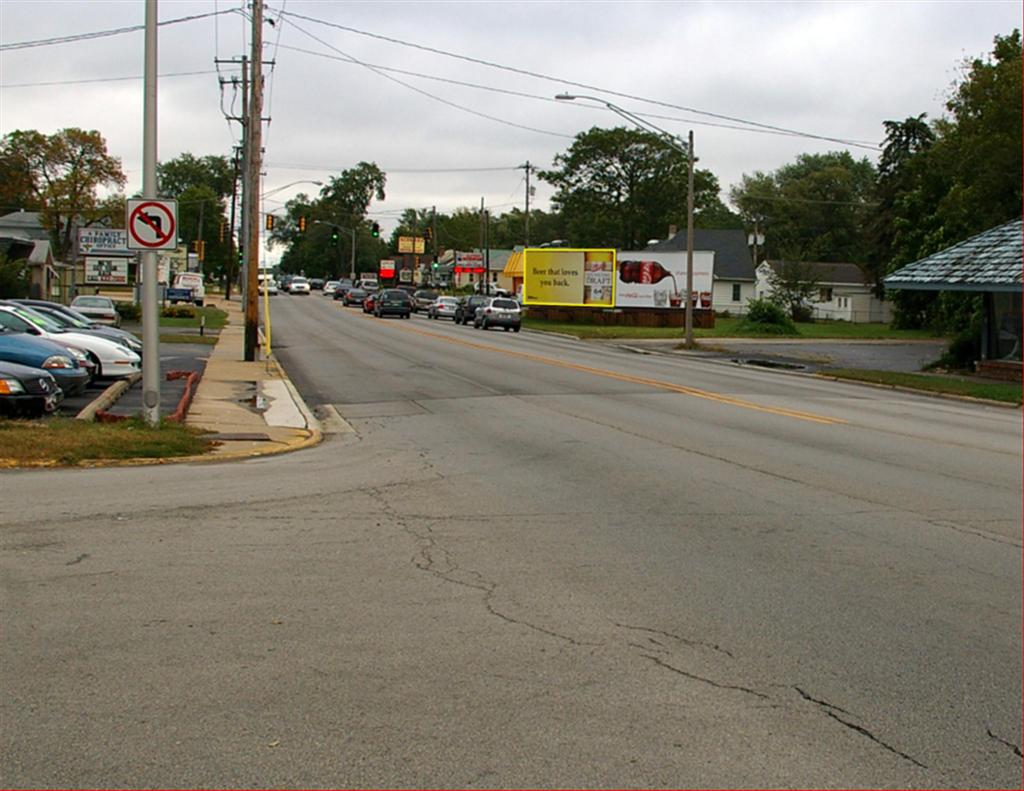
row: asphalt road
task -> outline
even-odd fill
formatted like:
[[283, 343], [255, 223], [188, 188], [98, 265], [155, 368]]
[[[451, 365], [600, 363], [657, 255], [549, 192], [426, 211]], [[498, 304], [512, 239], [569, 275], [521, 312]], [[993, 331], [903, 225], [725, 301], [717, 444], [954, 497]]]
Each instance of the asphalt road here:
[[20, 507], [0, 527], [3, 610], [0, 783], [4, 786], [529, 787], [1019, 787], [1021, 779], [1021, 423], [1018, 411], [920, 397], [698, 359], [641, 355], [539, 334], [477, 331], [421, 318], [376, 320], [317, 296], [274, 298], [274, 334], [281, 360], [304, 396], [338, 432], [310, 452], [237, 464], [12, 473], [0, 481]]

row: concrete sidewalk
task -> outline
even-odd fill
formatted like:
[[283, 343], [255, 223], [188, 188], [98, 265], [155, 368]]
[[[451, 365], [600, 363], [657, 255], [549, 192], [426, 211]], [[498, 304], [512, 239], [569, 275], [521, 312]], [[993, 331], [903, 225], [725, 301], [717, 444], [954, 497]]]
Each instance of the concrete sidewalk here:
[[275, 360], [262, 360], [262, 349], [254, 362], [244, 362], [244, 315], [239, 303], [216, 299], [207, 302], [228, 313], [228, 321], [211, 353], [186, 418], [186, 424], [212, 433], [211, 438], [220, 443], [210, 454], [177, 461], [219, 461], [275, 454], [313, 446], [319, 443], [323, 436], [320, 425]]

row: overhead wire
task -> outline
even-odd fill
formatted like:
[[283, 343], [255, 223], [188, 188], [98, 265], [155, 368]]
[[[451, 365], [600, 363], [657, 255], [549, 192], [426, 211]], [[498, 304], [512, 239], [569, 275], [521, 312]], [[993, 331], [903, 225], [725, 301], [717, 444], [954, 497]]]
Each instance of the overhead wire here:
[[878, 144], [795, 130], [742, 118], [649, 98], [545, 74], [432, 47], [364, 30], [289, 11], [287, 16], [341, 30], [362, 36], [455, 59], [551, 82], [599, 92], [612, 96], [683, 111], [759, 128], [772, 130], [806, 138], [838, 143], [844, 145], [878, 150]]

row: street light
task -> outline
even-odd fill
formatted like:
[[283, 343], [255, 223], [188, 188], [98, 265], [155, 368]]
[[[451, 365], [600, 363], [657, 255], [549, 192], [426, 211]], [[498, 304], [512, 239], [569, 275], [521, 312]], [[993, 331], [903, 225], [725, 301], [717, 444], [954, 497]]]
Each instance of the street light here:
[[692, 325], [693, 315], [692, 299], [693, 285], [693, 266], [694, 208], [693, 204], [694, 178], [693, 131], [689, 132], [687, 144], [685, 148], [679, 138], [654, 124], [612, 103], [597, 97], [585, 95], [574, 95], [563, 93], [555, 96], [555, 100], [570, 101], [578, 99], [585, 99], [598, 102], [643, 130], [653, 132], [670, 146], [688, 157], [687, 231], [687, 266], [685, 308], [685, 347], [693, 348], [693, 329]]

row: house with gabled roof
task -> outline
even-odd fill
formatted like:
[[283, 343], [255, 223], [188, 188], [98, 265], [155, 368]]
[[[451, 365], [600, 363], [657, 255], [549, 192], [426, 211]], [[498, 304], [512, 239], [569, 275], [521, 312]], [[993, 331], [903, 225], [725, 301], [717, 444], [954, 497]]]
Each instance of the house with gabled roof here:
[[761, 262], [756, 271], [757, 283], [756, 288], [757, 298], [767, 298], [772, 294], [772, 278], [784, 276], [789, 267], [796, 268], [802, 277], [807, 277], [814, 283], [814, 293], [808, 303], [813, 319], [846, 321], [854, 323], [889, 323], [892, 318], [891, 304], [877, 296], [871, 276], [855, 263], [799, 262], [780, 260], [766, 260]]
[[1021, 380], [1022, 342], [1022, 295], [1024, 291], [1024, 226], [1020, 217], [900, 268], [883, 279], [886, 289], [942, 291], [963, 291], [979, 293], [983, 299], [983, 324], [980, 369], [989, 374]]

